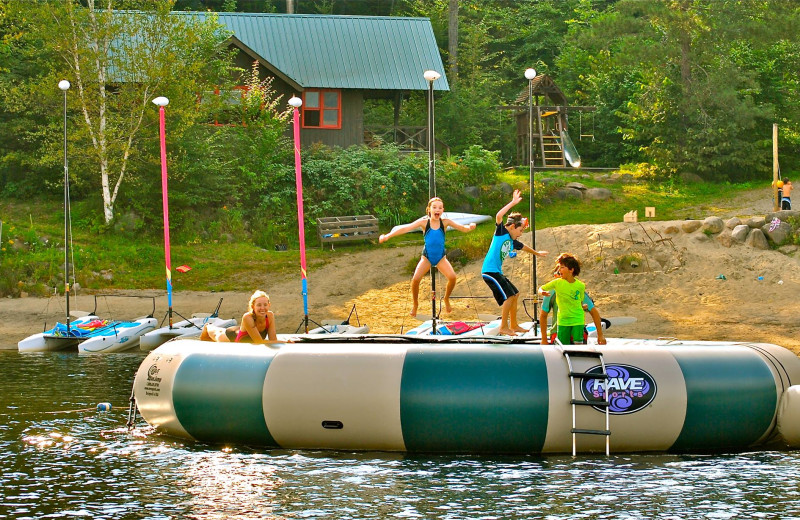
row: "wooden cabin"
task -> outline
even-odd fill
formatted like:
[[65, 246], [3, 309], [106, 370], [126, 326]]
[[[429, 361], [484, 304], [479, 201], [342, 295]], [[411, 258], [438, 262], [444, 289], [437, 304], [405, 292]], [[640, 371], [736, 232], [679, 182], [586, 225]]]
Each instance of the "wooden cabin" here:
[[[217, 13], [219, 22], [231, 32], [230, 45], [235, 51], [236, 65], [248, 71], [256, 60], [263, 75], [274, 77], [272, 87], [287, 100], [294, 95], [302, 98], [301, 117], [301, 140], [303, 146], [315, 143], [343, 147], [368, 143], [376, 132], [364, 126], [364, 100], [369, 99], [386, 99], [394, 101], [395, 118], [379, 131], [385, 141], [392, 140], [402, 148], [423, 149], [427, 148], [425, 127], [404, 128], [397, 126], [401, 99], [404, 94], [417, 90], [428, 91], [429, 86], [422, 73], [427, 70], [436, 70], [443, 75], [433, 83], [433, 90], [448, 91], [449, 87], [430, 21], [426, 18], [238, 13]], [[232, 92], [225, 93], [232, 104], [241, 98], [243, 86]], [[187, 13], [203, 17], [207, 13]]]
[[[565, 151], [565, 139], [569, 139], [569, 126], [568, 111], [578, 111], [585, 112], [594, 111], [596, 107], [586, 106], [568, 106], [566, 97], [549, 75], [537, 75], [517, 97], [513, 106], [507, 107], [514, 110], [516, 126], [516, 153], [518, 164], [528, 165], [533, 152], [534, 167], [547, 168], [569, 167]], [[532, 127], [532, 135], [529, 131]]]

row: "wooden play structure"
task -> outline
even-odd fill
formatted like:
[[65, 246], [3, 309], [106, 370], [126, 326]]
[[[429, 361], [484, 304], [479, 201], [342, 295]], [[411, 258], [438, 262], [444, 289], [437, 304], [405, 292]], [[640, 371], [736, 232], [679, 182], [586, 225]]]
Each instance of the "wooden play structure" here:
[[[516, 97], [514, 105], [502, 108], [514, 110], [516, 125], [516, 143], [517, 159], [520, 166], [529, 164], [531, 151], [534, 155], [534, 168], [560, 168], [580, 165], [580, 160], [569, 136], [569, 123], [568, 112], [592, 112], [597, 108], [593, 106], [568, 106], [566, 97], [550, 76], [545, 74], [535, 77], [532, 81], [531, 113], [529, 116], [529, 85]], [[593, 134], [583, 132], [583, 128], [579, 128], [579, 139], [593, 138]], [[531, 128], [534, 135], [529, 136]]]

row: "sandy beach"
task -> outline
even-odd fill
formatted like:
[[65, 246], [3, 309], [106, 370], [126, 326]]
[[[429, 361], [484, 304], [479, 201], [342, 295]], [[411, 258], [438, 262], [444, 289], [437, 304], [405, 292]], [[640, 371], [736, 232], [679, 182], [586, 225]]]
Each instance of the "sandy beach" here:
[[[560, 252], [572, 252], [584, 262], [581, 277], [604, 317], [635, 316], [636, 323], [610, 328], [608, 336], [649, 338], [662, 337], [702, 340], [719, 340], [778, 343], [800, 354], [800, 315], [796, 312], [800, 286], [800, 268], [795, 245], [781, 251], [756, 249], [743, 244], [729, 245], [699, 230], [689, 233], [680, 230], [684, 221], [644, 221], [595, 225], [575, 225], [536, 230], [536, 248], [550, 251], [550, 257], [537, 261], [537, 286], [549, 280], [552, 261]], [[316, 321], [346, 317], [355, 303], [359, 320], [369, 325], [372, 332], [399, 333], [419, 323], [408, 315], [412, 303], [406, 266], [421, 254], [421, 236], [408, 235], [397, 247], [378, 246], [368, 251], [350, 252], [346, 246], [337, 248], [334, 260], [309, 274], [309, 316]], [[0, 332], [8, 341], [0, 342], [2, 348], [15, 348], [19, 340], [64, 317], [64, 297], [0, 299]], [[263, 273], [254, 275], [254, 286], [270, 294], [280, 333], [296, 332], [303, 319], [303, 302], [299, 277]], [[458, 280], [453, 301], [455, 310], [447, 319], [476, 320], [478, 314], [499, 312], [480, 276], [481, 261], [475, 261], [462, 268], [457, 267]], [[177, 292], [173, 296], [173, 309], [184, 315], [212, 311], [222, 297], [221, 316], [241, 318], [251, 292]], [[115, 291], [116, 294], [151, 298], [99, 297], [97, 311], [104, 317], [127, 319], [149, 314], [155, 297], [157, 319], [166, 314], [165, 290], [156, 289], [145, 291]], [[709, 216], [730, 217], [762, 216], [772, 211], [769, 189], [754, 191], [727, 203], [697, 209], [689, 217], [701, 220]], [[531, 296], [531, 256], [522, 254], [505, 262], [504, 271], [520, 289], [523, 297]], [[426, 279], [421, 286], [420, 313], [430, 313], [430, 285]], [[70, 308], [92, 311], [94, 297], [82, 292]], [[443, 290], [444, 282], [442, 278], [436, 285]], [[529, 232], [522, 240], [530, 244]]]

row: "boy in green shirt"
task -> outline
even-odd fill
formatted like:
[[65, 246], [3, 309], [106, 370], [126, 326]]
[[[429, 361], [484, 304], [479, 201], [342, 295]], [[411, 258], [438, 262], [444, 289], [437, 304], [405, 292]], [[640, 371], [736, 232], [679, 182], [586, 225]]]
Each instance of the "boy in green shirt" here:
[[584, 328], [584, 310], [582, 306], [585, 294], [585, 284], [576, 278], [580, 271], [580, 263], [574, 255], [567, 253], [562, 253], [556, 260], [558, 272], [560, 276], [545, 284], [539, 289], [539, 293], [544, 296], [549, 296], [551, 290], [555, 291], [558, 310], [556, 319], [558, 328], [557, 336], [562, 345], [582, 343]]

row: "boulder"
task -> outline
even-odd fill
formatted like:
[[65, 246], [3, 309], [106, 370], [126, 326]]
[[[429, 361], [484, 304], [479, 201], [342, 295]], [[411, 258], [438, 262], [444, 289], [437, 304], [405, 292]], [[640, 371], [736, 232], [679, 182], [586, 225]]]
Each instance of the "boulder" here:
[[448, 260], [453, 261], [457, 260], [460, 258], [464, 257], [465, 254], [463, 250], [459, 248], [454, 248], [454, 249], [447, 251], [446, 255], [448, 259]]
[[709, 233], [716, 234], [722, 232], [725, 227], [725, 225], [721, 218], [714, 216], [705, 218], [702, 224], [702, 231], [705, 233]]
[[556, 195], [559, 199], [565, 200], [570, 199], [578, 199], [578, 200], [583, 198], [583, 193], [578, 189], [572, 188], [568, 188], [564, 187], [566, 188], [561, 188], [557, 190]]
[[746, 245], [762, 250], [767, 250], [770, 248], [767, 240], [763, 232], [759, 229], [753, 229], [749, 234], [745, 242]]
[[691, 233], [697, 230], [702, 226], [702, 222], [698, 220], [685, 220], [681, 225], [682, 230], [686, 233]]
[[583, 191], [587, 190], [586, 186], [578, 182], [571, 182], [567, 184], [566, 183], [565, 188], [572, 188], [577, 189]]
[[744, 243], [747, 237], [750, 232], [750, 227], [744, 224], [740, 224], [733, 228], [731, 233], [731, 237], [735, 242], [740, 243]]
[[505, 195], [509, 195], [513, 193], [513, 189], [511, 185], [505, 182], [501, 182], [493, 186], [493, 191], [497, 191]]
[[702, 183], [705, 181], [698, 175], [693, 173], [685, 172], [679, 175], [679, 178], [685, 183]]
[[766, 222], [765, 217], [750, 217], [745, 223], [751, 228], [761, 228], [765, 223]]
[[778, 222], [774, 224], [771, 222], [764, 225], [761, 230], [770, 241], [777, 245], [783, 245], [791, 235], [792, 231], [791, 226], [785, 222]]
[[476, 186], [468, 186], [463, 189], [463, 194], [469, 197], [473, 198], [477, 198], [480, 196], [480, 192], [481, 192], [480, 188]]
[[780, 210], [780, 211], [768, 213], [765, 217], [765, 221], [769, 222], [776, 218], [780, 219], [781, 221], [785, 221], [792, 217], [796, 217], [800, 216], [800, 211], [796, 210]]
[[720, 233], [716, 236], [716, 240], [723, 246], [729, 248], [732, 246], [733, 242], [731, 231], [727, 229]]
[[612, 198], [613, 194], [610, 189], [602, 188], [588, 188], [584, 193], [584, 198], [591, 200], [607, 200]]
[[676, 234], [680, 232], [680, 228], [678, 226], [674, 225], [668, 225], [663, 230], [665, 234]]
[[731, 217], [726, 223], [726, 227], [731, 230], [743, 223], [742, 222], [738, 217]]

